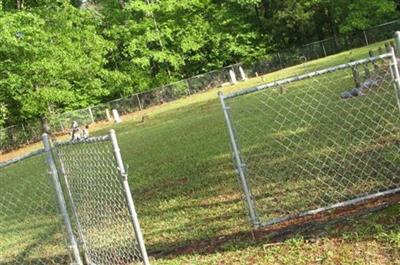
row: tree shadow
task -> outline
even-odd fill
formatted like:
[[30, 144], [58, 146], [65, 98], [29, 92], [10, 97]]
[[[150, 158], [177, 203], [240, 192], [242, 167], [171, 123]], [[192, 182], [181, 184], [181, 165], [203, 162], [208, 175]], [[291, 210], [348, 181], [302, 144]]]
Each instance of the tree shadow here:
[[[54, 237], [61, 229], [56, 225], [54, 225], [43, 231], [37, 236], [36, 240], [32, 243], [25, 247], [15, 256], [14, 256], [12, 261], [5, 261], [7, 262], [0, 261], [0, 265], [30, 264], [34, 265], [51, 264], [63, 264], [67, 265], [71, 263], [69, 255], [64, 255], [36, 257], [38, 254], [43, 255], [37, 251], [44, 246], [48, 246], [49, 242], [54, 242]], [[65, 250], [67, 250], [67, 246], [65, 244]], [[19, 228], [19, 234], [21, 232]]]
[[328, 239], [340, 238], [345, 241], [360, 240], [355, 238], [348, 238], [347, 234], [361, 235], [361, 240], [365, 239], [376, 238], [379, 234], [390, 233], [390, 231], [400, 231], [400, 227], [394, 212], [399, 212], [400, 193], [393, 197], [387, 197], [365, 203], [349, 208], [333, 211], [315, 216], [310, 216], [306, 218], [300, 218], [287, 222], [261, 229], [230, 234], [222, 237], [217, 237], [205, 240], [200, 240], [189, 242], [185, 245], [177, 246], [165, 246], [163, 250], [151, 252], [149, 254], [156, 258], [173, 259], [185, 255], [193, 255], [191, 254], [206, 255], [224, 252], [230, 245], [235, 245], [235, 249], [244, 249], [253, 246], [272, 246], [279, 245], [293, 238], [301, 238], [311, 243], [323, 238], [330, 238]]
[[[175, 217], [174, 213], [199, 211], [209, 208], [212, 212], [212, 208], [229, 209], [232, 205], [235, 210], [211, 216], [197, 216], [185, 223], [177, 221], [174, 227], [163, 227], [163, 232], [172, 235], [184, 230], [193, 232], [193, 236], [183, 237], [165, 242], [161, 240], [148, 240], [147, 246], [149, 251], [154, 257], [175, 256], [192, 253], [213, 253], [222, 249], [226, 244], [249, 245], [265, 241], [271, 242], [284, 240], [298, 234], [303, 229], [302, 237], [313, 237], [313, 229], [317, 227], [327, 227], [332, 223], [318, 220], [318, 216], [314, 216], [317, 220], [296, 220], [300, 223], [285, 223], [286, 227], [280, 227], [273, 231], [271, 229], [251, 231], [245, 217], [245, 209], [241, 196], [240, 188], [237, 184], [229, 151], [229, 143], [220, 106], [217, 100], [209, 100], [207, 106], [203, 103], [194, 104], [178, 110], [169, 111], [159, 114], [163, 120], [161, 124], [149, 124], [149, 135], [143, 136], [140, 140], [149, 144], [140, 145], [150, 154], [144, 154], [136, 151], [132, 148], [121, 146], [127, 157], [148, 155], [148, 163], [152, 160], [163, 161], [154, 169], [142, 163], [138, 168], [144, 165], [144, 170], [139, 168], [131, 180], [146, 179], [138, 183], [132, 182], [133, 189], [138, 198], [137, 202], [139, 213], [143, 220], [154, 220], [160, 213], [156, 211], [145, 211], [147, 205], [156, 205], [160, 202], [182, 198], [193, 199], [190, 205], [182, 204], [167, 209], [171, 217]], [[145, 238], [151, 239], [159, 234], [159, 228], [146, 230], [146, 225], [144, 229]], [[223, 196], [228, 189], [231, 193], [234, 189], [234, 197], [222, 201], [217, 199], [218, 194]], [[350, 215], [362, 213], [369, 208], [365, 206], [352, 208], [358, 211], [343, 211]], [[340, 212], [332, 211], [337, 215], [332, 215], [331, 219], [346, 223], [346, 218], [341, 218]], [[205, 111], [193, 121], [188, 118], [193, 116], [188, 113], [199, 110]], [[321, 150], [331, 145], [329, 141], [316, 145]], [[301, 132], [317, 135], [318, 127], [311, 130]], [[357, 152], [355, 156], [371, 157], [371, 154]], [[289, 135], [290, 141], [294, 142], [301, 136]], [[132, 158], [127, 162], [136, 165], [138, 161]], [[222, 115], [214, 115], [214, 111], [219, 111]], [[207, 134], [199, 133], [206, 128]], [[211, 123], [212, 127], [206, 127], [207, 123]], [[207, 228], [210, 232], [202, 234]], [[146, 203], [142, 204], [141, 200], [145, 199]], [[173, 145], [174, 153], [170, 152]], [[234, 225], [243, 227], [237, 229]], [[241, 218], [239, 222], [233, 220]], [[207, 152], [201, 152], [207, 148]], [[305, 155], [300, 152], [300, 156]]]

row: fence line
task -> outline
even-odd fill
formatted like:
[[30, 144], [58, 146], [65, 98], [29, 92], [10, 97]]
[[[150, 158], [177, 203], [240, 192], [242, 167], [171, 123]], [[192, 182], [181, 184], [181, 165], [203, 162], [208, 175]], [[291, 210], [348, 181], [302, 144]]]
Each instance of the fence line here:
[[392, 57], [392, 53], [387, 53], [374, 57], [372, 57], [345, 64], [343, 64], [317, 71], [308, 73], [303, 75], [298, 75], [294, 77], [290, 77], [285, 79], [279, 80], [258, 86], [251, 88], [244, 89], [239, 91], [228, 94], [223, 97], [224, 99], [228, 99], [252, 93], [266, 89], [288, 84], [293, 82], [300, 81], [329, 73], [332, 73], [336, 71], [348, 68], [362, 64], [373, 63], [381, 59], [390, 58]]
[[0, 248], [1, 264], [56, 264], [65, 265], [69, 264], [80, 265], [139, 264], [150, 265], [147, 253], [128, 181], [128, 176], [123, 163], [115, 132], [111, 130], [109, 135], [81, 140], [52, 144], [47, 134], [42, 135], [44, 148], [0, 164], [0, 242], [3, 243]]
[[[227, 66], [219, 70], [212, 71], [175, 82], [140, 93], [133, 94], [129, 97], [120, 98], [94, 106], [55, 115], [50, 119], [50, 125], [52, 133], [62, 133], [67, 131], [70, 127], [72, 121], [76, 120], [81, 125], [110, 120], [111, 116], [105, 111], [115, 109], [122, 115], [143, 110], [152, 106], [158, 105], [214, 88], [222, 86], [228, 83], [234, 83], [238, 81], [243, 81], [249, 78], [264, 74], [311, 60], [316, 59], [349, 49], [358, 47], [389, 39], [400, 26], [400, 20], [396, 20], [373, 27], [367, 30], [354, 32], [344, 35], [340, 35], [323, 40], [310, 43], [300, 47], [277, 52], [268, 56], [268, 58], [259, 61], [251, 65], [246, 65], [239, 63]], [[22, 124], [0, 129], [0, 153], [18, 148], [24, 145], [40, 141], [42, 130], [40, 121], [34, 121], [27, 124]]]
[[252, 225], [258, 228], [318, 214], [323, 215], [326, 211], [367, 203], [374, 199], [380, 199], [400, 192], [400, 182], [397, 155], [400, 151], [398, 144], [400, 128], [399, 107], [400, 76], [394, 47], [390, 53], [349, 63], [278, 81], [254, 88], [242, 90], [225, 96], [220, 93], [220, 99], [226, 122], [236, 170], [242, 189]]

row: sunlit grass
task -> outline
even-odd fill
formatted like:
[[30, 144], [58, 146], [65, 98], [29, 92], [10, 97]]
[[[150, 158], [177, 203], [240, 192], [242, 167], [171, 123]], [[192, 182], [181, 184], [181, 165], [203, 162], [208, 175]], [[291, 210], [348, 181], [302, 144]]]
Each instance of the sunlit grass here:
[[[129, 178], [148, 250], [152, 258], [152, 264], [397, 264], [400, 258], [398, 240], [400, 231], [399, 216], [399, 206], [394, 206], [383, 211], [356, 219], [343, 225], [329, 226], [317, 233], [293, 233], [288, 239], [276, 244], [269, 245], [269, 240], [254, 241], [251, 235], [241, 192], [234, 172], [224, 120], [216, 92], [221, 89], [226, 93], [282, 78], [346, 62], [350, 60], [366, 57], [369, 49], [376, 49], [383, 44], [377, 44], [370, 47], [358, 49], [285, 69], [227, 87], [212, 90], [158, 106], [123, 117], [124, 122], [118, 125], [108, 124], [91, 130], [92, 134], [105, 134], [112, 126], [116, 129], [123, 157], [128, 167]], [[274, 133], [269, 137], [294, 137], [306, 134], [311, 131], [311, 127], [296, 127]], [[22, 237], [19, 230], [12, 235], [8, 232], [1, 235], [5, 235], [9, 242], [14, 242], [12, 238], [28, 238], [27, 242], [37, 240], [40, 226]], [[32, 162], [14, 172], [22, 175], [40, 170]], [[22, 247], [0, 244], [0, 250], [8, 255], [21, 251]], [[328, 155], [336, 148], [321, 145], [311, 156]], [[280, 157], [267, 162], [271, 166], [285, 163], [294, 157]], [[29, 186], [23, 193], [14, 194], [23, 202], [30, 190]], [[5, 229], [11, 221], [0, 218], [0, 228]], [[34, 254], [44, 257], [51, 255], [48, 250]], [[286, 171], [275, 170], [276, 176], [284, 176]], [[281, 202], [276, 200], [267, 202], [274, 206]], [[292, 197], [290, 202], [294, 203], [300, 198]], [[276, 188], [280, 185], [270, 184], [269, 188]], [[0, 264], [10, 264], [0, 258]], [[142, 115], [146, 116], [145, 121], [141, 123]], [[2, 188], [4, 183], [0, 181], [0, 192]], [[0, 204], [0, 212], [5, 206]], [[252, 104], [251, 98], [246, 104]], [[337, 92], [343, 89], [338, 87]]]

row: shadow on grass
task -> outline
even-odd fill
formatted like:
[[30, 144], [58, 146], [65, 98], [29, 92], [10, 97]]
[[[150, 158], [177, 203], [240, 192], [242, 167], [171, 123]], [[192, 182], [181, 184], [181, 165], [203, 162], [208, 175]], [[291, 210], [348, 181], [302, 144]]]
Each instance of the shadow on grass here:
[[[67, 265], [71, 264], [70, 256], [66, 255], [51, 256], [39, 257], [34, 257], [38, 255], [41, 256], [46, 254], [40, 253], [40, 248], [49, 244], [49, 242], [54, 242], [54, 237], [59, 230], [59, 226], [53, 226], [48, 229], [44, 231], [42, 231], [40, 235], [38, 235], [36, 240], [32, 243], [25, 247], [15, 256], [14, 256], [12, 261], [5, 261], [7, 262], [0, 261], [0, 265], [5, 265], [26, 264], [35, 265], [52, 264]], [[65, 251], [67, 248], [65, 245]], [[18, 232], [21, 233], [21, 231]]]
[[253, 246], [259, 246], [266, 247], [278, 245], [293, 238], [301, 238], [308, 242], [316, 242], [319, 238], [341, 239], [344, 241], [355, 241], [371, 239], [376, 239], [391, 232], [400, 232], [400, 224], [398, 223], [397, 216], [399, 211], [400, 193], [395, 196], [383, 198], [355, 206], [351, 208], [341, 209], [318, 215], [307, 218], [300, 218], [289, 223], [285, 223], [262, 229], [245, 232], [241, 232], [220, 237], [212, 238], [208, 240], [201, 240], [189, 242], [185, 246], [165, 248], [163, 251], [149, 252], [155, 258], [173, 259], [180, 256], [194, 254], [207, 255], [215, 253], [219, 253], [229, 249], [233, 246], [236, 250], [243, 249]]
[[45, 258], [35, 258], [23, 260], [15, 260], [8, 262], [1, 262], [0, 260], [0, 265], [14, 265], [19, 264], [28, 265], [41, 265], [48, 264], [67, 265], [71, 265], [71, 262], [68, 255], [63, 255], [65, 256], [57, 256]]
[[[256, 244], [280, 242], [293, 237], [317, 238], [322, 233], [328, 233], [328, 236], [341, 236], [348, 230], [340, 228], [337, 234], [324, 232], [333, 224], [324, 220], [289, 224], [285, 227], [271, 228], [252, 232], [246, 220], [243, 203], [230, 156], [229, 143], [221, 110], [217, 99], [193, 105], [165, 112], [151, 117], [142, 124], [128, 122], [118, 127], [120, 144], [126, 163], [131, 165], [130, 180], [149, 252], [152, 256], [173, 258], [182, 255], [194, 253], [215, 253], [233, 245], [237, 248], [244, 248]], [[389, 218], [384, 223], [384, 229], [397, 229], [396, 222]], [[342, 221], [345, 226], [353, 225], [346, 219], [334, 221], [337, 225]], [[368, 224], [368, 217], [361, 218]], [[378, 216], [385, 216], [385, 212], [381, 212]], [[362, 230], [361, 226], [353, 229]]]

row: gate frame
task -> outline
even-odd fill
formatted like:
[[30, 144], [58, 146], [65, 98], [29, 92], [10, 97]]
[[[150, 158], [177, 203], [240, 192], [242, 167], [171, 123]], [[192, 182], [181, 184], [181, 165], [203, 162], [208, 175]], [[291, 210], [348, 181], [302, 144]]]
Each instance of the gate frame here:
[[259, 228], [260, 224], [259, 218], [255, 206], [254, 197], [250, 189], [250, 186], [248, 182], [248, 178], [245, 169], [246, 166], [240, 154], [240, 150], [234, 129], [234, 127], [230, 113], [230, 107], [226, 106], [225, 102], [225, 98], [221, 90], [218, 94], [221, 104], [224, 115], [225, 121], [227, 127], [231, 145], [232, 156], [233, 158], [239, 180], [242, 186], [248, 211], [248, 215], [251, 223], [255, 228]]
[[[221, 90], [218, 94], [223, 112], [229, 136], [233, 160], [236, 168], [236, 172], [239, 178], [245, 197], [246, 204], [250, 221], [254, 229], [256, 229], [311, 215], [356, 204], [368, 200], [381, 197], [400, 192], [400, 187], [382, 192], [378, 192], [367, 195], [359, 194], [353, 199], [306, 211], [299, 212], [288, 216], [273, 218], [266, 222], [260, 222], [251, 188], [249, 184], [249, 178], [245, 170], [245, 163], [240, 154], [239, 143], [235, 133], [235, 126], [230, 114], [230, 107], [226, 104], [225, 100], [253, 93], [266, 89], [307, 79], [345, 69], [362, 64], [374, 62], [381, 59], [390, 59], [390, 69], [392, 76], [398, 106], [400, 111], [400, 77], [399, 68], [397, 63], [396, 50], [392, 47], [388, 53], [373, 57], [331, 67], [321, 70], [312, 72], [297, 76], [292, 77], [241, 90], [224, 95]], [[395, 35], [396, 43], [398, 43], [397, 50], [400, 56], [400, 30]]]
[[[62, 168], [58, 170], [55, 161], [54, 155], [52, 152], [53, 149], [51, 140], [49, 140], [49, 136], [45, 133], [42, 138], [45, 151], [47, 154], [47, 161], [53, 181], [60, 209], [68, 235], [68, 242], [73, 254], [74, 262], [75, 263], [70, 265], [83, 265], [77, 240], [73, 232], [72, 226], [65, 202], [65, 195], [71, 204], [72, 212], [77, 222], [77, 230], [81, 241], [83, 254], [86, 262], [89, 265], [95, 265], [90, 260], [86, 253], [87, 251], [84, 235], [81, 228], [80, 219], [76, 211], [76, 207], [69, 184], [67, 175], [65, 173], [63, 160], [59, 159]], [[140, 252], [142, 256], [142, 261], [144, 265], [150, 265], [150, 264], [142, 233], [128, 180], [128, 176], [122, 158], [115, 131], [116, 130], [111, 129], [108, 135], [101, 137], [94, 137], [80, 141], [69, 141], [60, 143], [56, 143], [56, 147], [60, 145], [69, 144], [78, 144], [84, 142], [88, 142], [100, 140], [108, 140], [111, 142], [115, 159], [115, 165], [120, 175], [119, 179], [123, 189], [124, 196], [126, 200], [126, 207], [128, 208], [129, 214], [135, 235], [135, 239], [139, 246]], [[66, 196], [61, 186], [59, 175], [59, 170], [62, 172], [66, 185]]]
[[52, 149], [49, 138], [48, 134], [44, 133], [42, 137], [44, 147], [47, 157], [47, 161], [49, 168], [49, 172], [52, 178], [53, 183], [56, 194], [60, 212], [63, 219], [66, 230], [67, 231], [69, 247], [71, 248], [73, 256], [74, 261], [76, 265], [83, 265], [78, 246], [75, 236], [74, 237], [72, 226], [68, 212], [64, 196], [60, 182], [59, 176], [55, 161], [53, 155], [51, 151]]
[[109, 137], [110, 136], [118, 168], [120, 175], [120, 179], [122, 183], [124, 190], [125, 197], [126, 197], [131, 220], [136, 236], [142, 256], [144, 265], [148, 265], [150, 264], [146, 248], [144, 243], [144, 239], [141, 230], [136, 210], [134, 204], [133, 199], [128, 181], [128, 174], [125, 168], [120, 151], [116, 135], [115, 130], [111, 129]]

